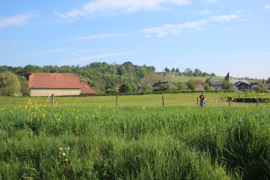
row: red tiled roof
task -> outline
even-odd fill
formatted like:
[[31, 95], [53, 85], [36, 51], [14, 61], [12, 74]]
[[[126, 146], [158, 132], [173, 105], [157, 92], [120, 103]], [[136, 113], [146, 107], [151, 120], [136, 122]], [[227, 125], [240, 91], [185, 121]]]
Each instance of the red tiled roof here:
[[73, 89], [81, 88], [80, 79], [76, 74], [68, 73], [33, 73], [33, 74], [29, 76], [29, 88], [75, 88]]
[[90, 87], [84, 82], [80, 82], [81, 86], [81, 94], [96, 94], [96, 91], [94, 90]]

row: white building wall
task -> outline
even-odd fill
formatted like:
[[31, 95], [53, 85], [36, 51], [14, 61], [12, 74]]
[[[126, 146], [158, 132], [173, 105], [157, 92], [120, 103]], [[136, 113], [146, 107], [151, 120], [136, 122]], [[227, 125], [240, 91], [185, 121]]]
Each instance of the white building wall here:
[[81, 89], [35, 89], [31, 88], [30, 91], [30, 96], [51, 96], [53, 94], [56, 96], [74, 95], [80, 95], [81, 91]]

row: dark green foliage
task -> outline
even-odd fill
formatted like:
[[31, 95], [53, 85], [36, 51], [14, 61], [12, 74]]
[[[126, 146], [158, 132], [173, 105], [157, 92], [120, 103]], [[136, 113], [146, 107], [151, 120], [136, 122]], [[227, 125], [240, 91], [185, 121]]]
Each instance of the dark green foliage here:
[[170, 69], [167, 67], [165, 67], [165, 72], [170, 72]]
[[228, 81], [226, 79], [224, 82], [223, 80], [221, 87], [222, 85], [222, 89], [229, 90], [231, 90], [233, 85], [231, 85], [233, 84]]
[[180, 90], [186, 90], [186, 88], [184, 84], [185, 83], [179, 82], [177, 82], [176, 85], [177, 89]]
[[261, 84], [256, 86], [255, 87], [255, 91], [258, 92], [267, 92], [267, 89], [263, 87], [265, 86]]
[[19, 94], [20, 93], [21, 85], [19, 80], [18, 77], [14, 74], [10, 72], [7, 71], [3, 73], [0, 73], [0, 94], [3, 94], [11, 96], [15, 94]]
[[179, 68], [176, 68], [176, 73], [180, 73], [180, 72]]
[[212, 80], [209, 78], [207, 78], [205, 82], [206, 83], [210, 82]]
[[147, 85], [143, 86], [143, 87], [141, 91], [141, 92], [145, 92], [143, 93], [147, 92], [151, 92], [152, 90], [152, 86], [148, 85]]
[[158, 90], [159, 91], [172, 91], [177, 90], [177, 87], [172, 85], [169, 83], [165, 84], [160, 84]]
[[128, 93], [132, 92], [132, 86], [128, 83], [123, 83], [120, 87], [120, 92], [123, 93]]
[[196, 88], [196, 83], [192, 81], [191, 81], [189, 82], [188, 83], [188, 88], [192, 89], [190, 90], [195, 90]]
[[209, 91], [211, 90], [211, 87], [207, 84], [206, 86], [205, 84], [204, 90]]
[[196, 76], [201, 76], [202, 75], [202, 71], [198, 69], [195, 69], [193, 75]]
[[132, 84], [133, 90], [136, 91], [135, 85], [139, 83], [141, 78], [147, 77], [148, 74], [155, 72], [155, 67], [151, 66], [145, 66], [147, 65], [141, 66], [133, 65], [130, 63], [125, 63], [122, 65], [117, 65], [119, 64], [113, 65], [107, 64], [106, 62], [100, 63], [102, 62], [94, 62], [88, 65], [80, 67], [79, 65], [75, 66], [52, 66], [52, 65], [40, 67], [35, 65], [28, 65], [23, 68], [22, 67], [0, 66], [0, 73], [8, 71], [16, 73], [23, 70], [27, 70], [30, 73], [38, 72], [57, 73], [74, 73], [78, 75], [80, 79], [87, 83], [90, 87], [94, 88], [99, 91], [104, 92], [106, 91], [106, 86], [109, 85], [117, 87], [126, 82]]

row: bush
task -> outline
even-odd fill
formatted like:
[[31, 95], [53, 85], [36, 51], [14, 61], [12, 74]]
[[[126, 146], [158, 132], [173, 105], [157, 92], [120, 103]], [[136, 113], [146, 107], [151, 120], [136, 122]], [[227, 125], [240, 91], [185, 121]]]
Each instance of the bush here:
[[211, 87], [207, 84], [204, 88], [204, 90], [210, 91], [211, 89]]
[[147, 85], [143, 86], [143, 87], [141, 91], [145, 93], [146, 92], [151, 92], [152, 90], [152, 86], [148, 85]]
[[261, 83], [260, 85], [255, 86], [255, 90], [257, 93], [260, 92], [267, 92], [267, 89], [265, 88], [264, 87]]
[[192, 91], [196, 89], [196, 83], [192, 81], [190, 81], [189, 83], [188, 81], [188, 86]]
[[222, 89], [229, 90], [231, 90], [233, 85], [231, 85], [233, 84], [226, 80], [224, 81], [223, 81], [222, 85]]
[[14, 94], [20, 94], [21, 85], [18, 78], [15, 74], [12, 73], [7, 71], [8, 72], [2, 73], [0, 75], [0, 92], [1, 94], [5, 94], [10, 96]]
[[131, 93], [132, 92], [132, 88], [130, 84], [128, 83], [123, 83], [120, 87], [120, 92], [123, 93]]

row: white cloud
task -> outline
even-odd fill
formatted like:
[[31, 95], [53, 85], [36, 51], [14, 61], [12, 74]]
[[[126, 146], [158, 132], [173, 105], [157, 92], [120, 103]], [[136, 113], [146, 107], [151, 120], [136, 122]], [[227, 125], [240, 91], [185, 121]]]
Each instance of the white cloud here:
[[191, 13], [196, 14], [204, 15], [211, 14], [210, 10], [206, 9], [205, 9], [201, 11], [191, 11]]
[[193, 22], [189, 22], [181, 24], [176, 25], [172, 24], [165, 25], [160, 27], [148, 28], [140, 30], [137, 32], [148, 35], [152, 35], [154, 34], [158, 37], [163, 37], [168, 34], [171, 34], [176, 35], [182, 31], [182, 30], [187, 29], [202, 30], [202, 26], [213, 21], [219, 22], [221, 23], [225, 21], [230, 21], [231, 19], [235, 19], [240, 18], [237, 16], [232, 14], [232, 15], [213, 16], [208, 19], [205, 19]]
[[164, 7], [160, 5], [163, 4], [168, 3], [180, 5], [184, 5], [189, 3], [189, 0], [95, 0], [97, 1], [92, 1], [84, 5], [79, 9], [76, 9], [71, 11], [64, 14], [60, 14], [58, 13], [59, 16], [69, 21], [76, 19], [78, 19], [81, 17], [91, 17], [109, 15], [113, 15], [121, 13], [128, 13], [137, 11], [142, 10], [159, 10], [164, 9]]
[[236, 11], [235, 14], [237, 14], [241, 13], [241, 11]]
[[32, 55], [38, 56], [47, 54], [51, 53], [55, 53], [65, 51], [71, 49], [69, 48], [60, 48], [62, 49], [58, 49], [46, 51], [35, 53]]
[[265, 7], [264, 5], [264, 9], [269, 9], [270, 7], [270, 5], [266, 5]]
[[210, 21], [215, 21], [219, 22], [230, 21], [232, 19], [236, 19], [240, 17], [233, 14], [230, 15], [226, 15], [218, 16], [212, 16], [210, 19]]
[[125, 53], [117, 53], [105, 54], [90, 56], [86, 57], [78, 58], [73, 59], [59, 62], [60, 64], [64, 64], [75, 63], [83, 61], [88, 61], [90, 60], [103, 58], [110, 57], [119, 56], [129, 54], [131, 54], [127, 52]]
[[94, 50], [89, 49], [87, 50], [81, 50], [75, 51], [69, 54], [71, 54], [84, 53], [88, 52], [92, 52]]
[[13, 17], [0, 18], [0, 29], [1, 27], [14, 26], [21, 26], [25, 25], [29, 23], [28, 20], [32, 18], [37, 17], [37, 15], [30, 13], [25, 13], [27, 14], [23, 14], [12, 16]]
[[129, 34], [118, 34], [108, 33], [106, 34], [102, 34], [87, 36], [81, 37], [77, 37], [67, 40], [70, 41], [80, 40], [91, 39], [98, 39], [110, 37], [125, 36], [129, 36]]

